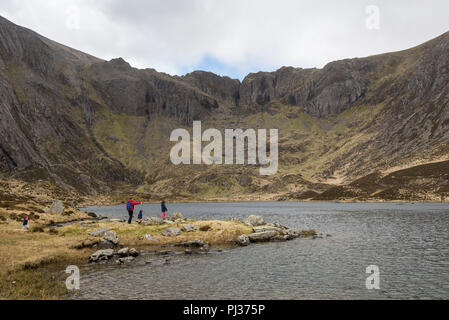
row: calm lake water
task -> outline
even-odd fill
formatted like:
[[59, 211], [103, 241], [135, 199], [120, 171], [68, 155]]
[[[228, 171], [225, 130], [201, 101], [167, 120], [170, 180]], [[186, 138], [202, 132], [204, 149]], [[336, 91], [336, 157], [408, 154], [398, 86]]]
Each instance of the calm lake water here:
[[[231, 216], [245, 218], [251, 214], [263, 216], [267, 222], [277, 222], [296, 229], [315, 229], [320, 233], [333, 235], [322, 239], [299, 239], [287, 242], [259, 244], [202, 255], [176, 255], [167, 258], [149, 254], [139, 257], [135, 263], [126, 266], [108, 265], [89, 265], [81, 268], [81, 288], [75, 298], [90, 299], [449, 299], [449, 205], [441, 203], [419, 203], [415, 204], [397, 203], [267, 202], [242, 202], [238, 203], [185, 203], [167, 204], [170, 212], [181, 211], [186, 217], [198, 219], [224, 219]], [[109, 217], [127, 218], [125, 205], [105, 207], [91, 207], [84, 209]], [[370, 265], [377, 265], [380, 269], [380, 290], [366, 290], [366, 268]], [[160, 205], [142, 205], [146, 216], [159, 216]]]

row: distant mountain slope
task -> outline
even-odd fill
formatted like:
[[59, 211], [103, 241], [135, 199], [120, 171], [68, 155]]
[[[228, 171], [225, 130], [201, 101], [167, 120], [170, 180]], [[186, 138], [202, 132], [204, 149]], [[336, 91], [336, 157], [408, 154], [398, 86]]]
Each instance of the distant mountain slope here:
[[[121, 58], [105, 61], [56, 43], [0, 17], [0, 170], [5, 177], [16, 177], [30, 180], [48, 179], [63, 187], [85, 193], [106, 193], [112, 190], [132, 190], [149, 194], [201, 199], [220, 198], [312, 198], [323, 193], [322, 199], [347, 197], [332, 192], [336, 185], [348, 189], [351, 182], [373, 173], [380, 179], [393, 167], [449, 158], [449, 32], [412, 49], [364, 58], [350, 59], [329, 63], [322, 69], [307, 69], [284, 67], [274, 72], [262, 72], [248, 75], [242, 82], [199, 70], [184, 76], [172, 76], [149, 69], [141, 70], [133, 68]], [[280, 128], [280, 165], [278, 175], [262, 178], [254, 166], [173, 166], [169, 160], [169, 136], [172, 130], [179, 127], [191, 128], [192, 120], [202, 120], [204, 128]], [[447, 193], [446, 189], [433, 188], [434, 197]], [[379, 184], [379, 192], [392, 187], [388, 184]]]

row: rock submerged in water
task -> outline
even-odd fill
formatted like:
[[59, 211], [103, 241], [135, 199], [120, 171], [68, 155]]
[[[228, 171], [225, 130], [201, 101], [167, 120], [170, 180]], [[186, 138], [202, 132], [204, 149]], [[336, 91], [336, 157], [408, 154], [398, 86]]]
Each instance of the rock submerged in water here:
[[175, 246], [181, 247], [196, 248], [205, 248], [209, 247], [209, 243], [208, 242], [204, 242], [198, 239], [197, 240], [189, 241], [175, 244]]
[[90, 256], [89, 261], [90, 262], [96, 262], [106, 260], [108, 260], [112, 258], [114, 254], [114, 250], [110, 249], [107, 249], [103, 250], [99, 250]]
[[250, 240], [248, 236], [248, 235], [243, 234], [238, 237], [237, 243], [242, 246], [246, 246], [250, 245]]
[[135, 259], [135, 257], [131, 256], [126, 256], [128, 257], [123, 257], [118, 259], [116, 262], [118, 264], [123, 264], [133, 262]]

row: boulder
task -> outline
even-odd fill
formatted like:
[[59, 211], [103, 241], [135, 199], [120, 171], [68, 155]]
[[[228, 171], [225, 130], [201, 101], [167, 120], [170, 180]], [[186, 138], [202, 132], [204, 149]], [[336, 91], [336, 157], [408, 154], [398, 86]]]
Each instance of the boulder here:
[[248, 237], [251, 242], [256, 242], [269, 241], [273, 238], [279, 235], [277, 232], [273, 231], [264, 231], [266, 232], [261, 232], [249, 234]]
[[134, 248], [131, 248], [129, 251], [129, 256], [134, 257], [135, 257], [139, 256], [139, 252]]
[[254, 215], [250, 215], [244, 222], [249, 225], [254, 227], [255, 226], [259, 226], [264, 225], [266, 224], [263, 218], [259, 216]]
[[197, 232], [198, 230], [198, 228], [196, 226], [192, 225], [186, 225], [184, 226], [183, 226], [181, 230], [184, 232]]
[[154, 242], [158, 242], [158, 239], [157, 239], [153, 237], [149, 234], [145, 234], [143, 238], [148, 241]]
[[112, 249], [116, 247], [114, 244], [109, 241], [105, 240], [106, 239], [102, 239], [98, 242], [97, 246], [98, 248], [103, 249]]
[[142, 221], [142, 225], [159, 225], [164, 224], [164, 220], [162, 218], [158, 217], [148, 217]]
[[63, 202], [60, 200], [55, 200], [50, 207], [49, 210], [50, 213], [58, 214], [60, 215], [64, 215], [64, 211], [65, 209]]
[[184, 216], [179, 212], [175, 212], [170, 214], [165, 218], [168, 220], [174, 221], [179, 220], [185, 219], [184, 218]]
[[89, 235], [96, 237], [100, 237], [105, 235], [107, 233], [105, 232], [111, 231], [106, 227], [102, 227], [104, 228], [100, 228], [89, 232], [88, 231]]
[[95, 218], [99, 217], [93, 212], [88, 212], [87, 215], [90, 217]]
[[119, 239], [116, 233], [117, 232], [111, 231], [107, 231], [103, 239], [110, 242], [115, 245], [117, 245], [119, 243]]
[[126, 257], [130, 255], [130, 251], [129, 248], [125, 247], [127, 248], [123, 248], [117, 251], [117, 254], [122, 257]]
[[250, 244], [250, 240], [248, 236], [249, 235], [242, 234], [244, 235], [240, 235], [237, 240], [237, 244], [241, 245], [242, 246], [248, 246]]
[[180, 235], [181, 234], [181, 230], [178, 228], [167, 228], [162, 231], [162, 235], [167, 237], [171, 237]]
[[253, 227], [254, 232], [257, 233], [269, 231], [274, 231], [279, 233], [280, 234], [284, 234], [285, 232], [285, 230], [274, 226], [265, 225], [263, 226], [257, 226]]
[[129, 263], [135, 260], [135, 257], [131, 256], [127, 256], [129, 257], [124, 257], [120, 258], [116, 261], [118, 265], [119, 264]]
[[107, 250], [99, 250], [90, 256], [89, 261], [91, 262], [95, 262], [103, 260], [107, 260], [113, 257], [114, 253], [114, 250], [110, 249], [105, 249]]

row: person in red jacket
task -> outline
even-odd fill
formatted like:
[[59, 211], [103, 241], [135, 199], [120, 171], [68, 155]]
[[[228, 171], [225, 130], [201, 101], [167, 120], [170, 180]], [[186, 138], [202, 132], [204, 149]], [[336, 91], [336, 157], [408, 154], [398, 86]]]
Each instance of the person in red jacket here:
[[135, 202], [131, 200], [128, 200], [127, 203], [127, 208], [129, 216], [128, 224], [132, 224], [131, 223], [133, 216], [134, 207], [135, 205], [139, 205], [142, 203], [140, 202]]

